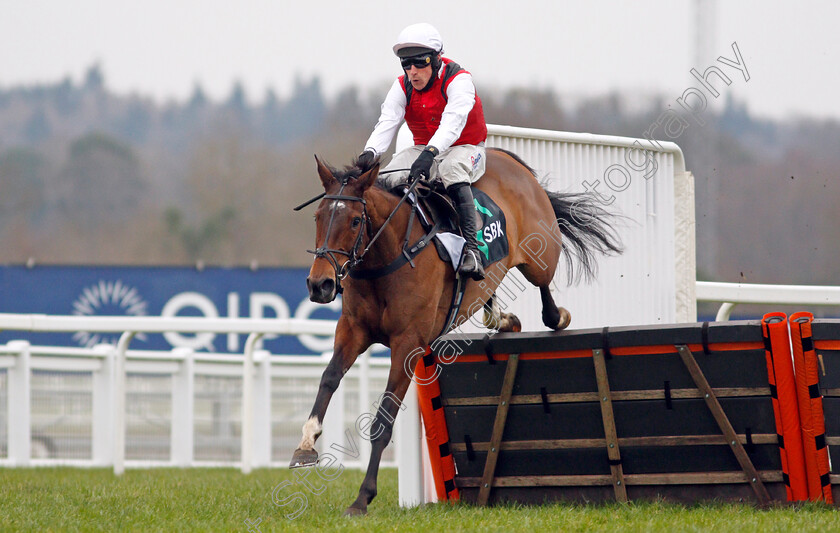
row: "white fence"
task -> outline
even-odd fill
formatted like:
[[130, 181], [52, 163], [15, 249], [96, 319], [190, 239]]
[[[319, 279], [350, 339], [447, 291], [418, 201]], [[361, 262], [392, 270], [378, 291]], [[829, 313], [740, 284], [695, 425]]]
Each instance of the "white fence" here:
[[[123, 333], [118, 346], [102, 345], [91, 349], [30, 346], [27, 341], [13, 341], [0, 346], [0, 439], [0, 465], [46, 465], [50, 464], [113, 465], [116, 473], [123, 471], [126, 451], [133, 457], [128, 462], [131, 466], [160, 465], [238, 464], [246, 472], [253, 466], [287, 463], [300, 438], [300, 429], [310, 411], [328, 356], [276, 356], [256, 348], [261, 334], [311, 334], [333, 336], [336, 322], [324, 321], [224, 319], [179, 319], [103, 317], [68, 317], [0, 314], [0, 328], [28, 331], [107, 331]], [[369, 410], [384, 389], [389, 366], [387, 358], [371, 358], [367, 351], [345, 378], [330, 407], [320, 447], [334, 443], [345, 447], [345, 428], [355, 430], [356, 417]], [[136, 332], [251, 332], [244, 355], [199, 354], [187, 348], [161, 352], [127, 350], [128, 343]], [[370, 444], [360, 438], [360, 455], [346, 462], [346, 467], [364, 464]], [[392, 451], [385, 464], [394, 464]]]
[[[590, 193], [593, 200], [600, 201], [604, 208], [624, 216], [617, 224], [626, 251], [618, 257], [598, 257], [598, 278], [592, 283], [567, 286], [565, 265], [561, 263], [551, 287], [556, 302], [572, 311], [572, 327], [579, 328], [667, 323], [694, 320], [696, 305], [694, 292], [695, 272], [694, 191], [693, 176], [686, 169], [682, 151], [676, 143], [614, 136], [541, 130], [489, 124], [487, 146], [510, 150], [523, 158], [550, 190], [575, 193]], [[497, 291], [500, 303], [519, 317], [525, 330], [547, 330], [542, 323], [539, 291], [514, 270], [508, 275], [515, 278], [504, 284], [506, 290]], [[397, 140], [397, 149], [412, 143], [410, 132], [403, 126]], [[479, 330], [468, 322], [460, 329], [466, 333]]]
[[[556, 302], [571, 310], [575, 328], [656, 324], [693, 320], [695, 313], [694, 282], [696, 278], [694, 232], [694, 193], [693, 176], [686, 169], [682, 151], [676, 143], [623, 137], [569, 132], [546, 131], [489, 124], [487, 146], [507, 149], [519, 155], [534, 168], [550, 190], [577, 193], [589, 192], [603, 207], [626, 218], [616, 222], [625, 248], [623, 255], [598, 259], [598, 278], [591, 283], [567, 286], [565, 267], [559, 267], [552, 288]], [[537, 290], [526, 283], [528, 295], [511, 306], [523, 323], [542, 330], [540, 298]]]
[[729, 319], [735, 305], [740, 304], [806, 305], [811, 306], [840, 306], [840, 287], [834, 286], [807, 286], [705, 282], [697, 281], [696, 286], [697, 301], [716, 302], [723, 302], [714, 319], [718, 321], [725, 321]]

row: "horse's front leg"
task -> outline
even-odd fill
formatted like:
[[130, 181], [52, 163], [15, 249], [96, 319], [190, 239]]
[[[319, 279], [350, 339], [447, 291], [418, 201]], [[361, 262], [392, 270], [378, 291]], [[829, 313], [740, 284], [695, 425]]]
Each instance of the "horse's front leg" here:
[[315, 401], [309, 417], [302, 429], [302, 439], [290, 462], [290, 468], [294, 468], [314, 465], [317, 461], [318, 454], [314, 447], [315, 442], [322, 432], [322, 423], [332, 396], [337, 389], [343, 376], [350, 368], [360, 354], [372, 344], [363, 329], [342, 316], [339, 320], [337, 325], [333, 356], [323, 373]]
[[365, 514], [369, 504], [377, 494], [377, 479], [381, 458], [384, 450], [392, 438], [393, 424], [400, 409], [412, 377], [405, 372], [404, 361], [410, 352], [423, 344], [420, 340], [410, 342], [392, 343], [391, 365], [386, 390], [380, 400], [373, 422], [369, 428], [369, 434], [362, 437], [369, 438], [372, 444], [369, 464], [357, 498], [351, 506], [345, 511], [345, 515], [356, 515]]

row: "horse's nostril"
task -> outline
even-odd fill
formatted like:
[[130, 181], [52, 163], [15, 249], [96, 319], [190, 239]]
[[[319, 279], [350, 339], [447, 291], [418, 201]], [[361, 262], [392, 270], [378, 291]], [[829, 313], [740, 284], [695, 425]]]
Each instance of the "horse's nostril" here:
[[334, 279], [329, 278], [326, 278], [313, 281], [307, 278], [307, 286], [310, 296], [310, 300], [320, 303], [327, 303], [333, 300], [335, 297], [336, 284]]

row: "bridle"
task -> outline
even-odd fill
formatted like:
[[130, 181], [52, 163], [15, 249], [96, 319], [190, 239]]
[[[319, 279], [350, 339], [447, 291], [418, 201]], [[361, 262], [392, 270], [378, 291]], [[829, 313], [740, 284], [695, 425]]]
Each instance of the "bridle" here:
[[[341, 282], [348, 276], [353, 268], [360, 263], [387, 226], [400, 207], [421, 180], [421, 176], [411, 182], [400, 200], [386, 219], [375, 235], [373, 235], [364, 250], [359, 252], [364, 234], [368, 232], [369, 238], [372, 231], [365, 198], [342, 194], [345, 188], [353, 177], [347, 177], [341, 182], [341, 186], [337, 194], [331, 194], [323, 193], [298, 206], [293, 210], [297, 211], [321, 198], [334, 201], [331, 211], [323, 246], [306, 252], [314, 254], [316, 258], [325, 258], [333, 268], [336, 276], [337, 293], [341, 294], [343, 290]], [[335, 201], [356, 201], [362, 204], [362, 216], [358, 234], [350, 251], [335, 249], [327, 247], [335, 218], [337, 206]], [[347, 256], [347, 260], [340, 264], [336, 254]], [[410, 170], [408, 169], [398, 169], [380, 172], [382, 174]], [[410, 232], [411, 224], [406, 231]]]
[[[363, 235], [370, 227], [366, 201], [363, 197], [344, 195], [343, 192], [349, 181], [349, 179], [343, 181], [337, 194], [324, 194], [298, 207], [300, 208], [318, 199], [322, 198], [333, 201], [328, 225], [322, 247], [306, 251], [313, 254], [317, 258], [325, 258], [331, 265], [335, 272], [338, 294], [342, 293], [343, 289], [341, 281], [346, 278], [350, 270], [361, 261], [369, 247], [359, 254]], [[354, 201], [362, 203], [362, 215], [359, 230], [352, 249], [348, 251], [327, 247], [333, 226], [337, 208], [336, 201]], [[347, 260], [340, 264], [336, 254], [347, 256]]]

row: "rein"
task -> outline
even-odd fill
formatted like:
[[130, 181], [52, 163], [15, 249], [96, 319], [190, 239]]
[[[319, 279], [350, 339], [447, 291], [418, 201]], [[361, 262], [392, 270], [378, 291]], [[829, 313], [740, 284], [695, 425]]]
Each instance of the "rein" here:
[[[362, 253], [359, 260], [369, 251], [371, 247], [379, 237], [387, 226], [400, 207], [405, 201], [421, 179], [419, 177], [412, 181], [397, 204], [393, 209], [382, 225], [379, 230], [371, 240], [368, 245]], [[413, 216], [409, 222], [406, 238], [408, 238], [408, 234], [410, 234], [411, 226], [413, 220]]]

